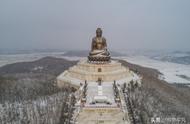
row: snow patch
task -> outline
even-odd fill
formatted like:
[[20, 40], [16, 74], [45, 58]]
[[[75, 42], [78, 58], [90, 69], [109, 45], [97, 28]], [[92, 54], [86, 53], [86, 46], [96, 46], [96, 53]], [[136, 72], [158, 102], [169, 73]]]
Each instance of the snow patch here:
[[190, 77], [190, 65], [186, 65], [180, 64], [169, 62], [164, 62], [148, 58], [149, 57], [141, 56], [129, 56], [127, 57], [123, 57], [123, 59], [131, 63], [137, 64], [140, 65], [147, 67], [153, 68], [158, 70], [164, 75], [160, 77], [162, 78], [160, 79], [163, 79], [168, 82], [171, 83], [190, 83], [190, 81], [179, 76], [177, 75], [184, 75], [188, 77]]

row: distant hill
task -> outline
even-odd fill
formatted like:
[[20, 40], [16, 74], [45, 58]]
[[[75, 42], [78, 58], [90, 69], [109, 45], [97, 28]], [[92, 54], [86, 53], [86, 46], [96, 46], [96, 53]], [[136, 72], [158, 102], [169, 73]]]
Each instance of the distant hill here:
[[46, 57], [36, 61], [28, 62], [22, 62], [11, 64], [6, 65], [0, 68], [0, 102], [6, 100], [12, 100], [10, 101], [21, 100], [34, 99], [38, 97], [38, 96], [49, 95], [58, 92], [58, 89], [55, 84], [56, 77], [65, 70], [72, 66], [76, 64], [77, 61], [71, 61], [63, 59], [51, 57]]
[[52, 57], [45, 57], [36, 61], [28, 62], [22, 62], [11, 64], [6, 65], [0, 68], [0, 75], [4, 74], [8, 74], [25, 73], [43, 73], [57, 75], [64, 71], [64, 70], [69, 68], [71, 66], [77, 63], [75, 62], [77, 61], [71, 61], [64, 59]]
[[190, 65], [190, 56], [185, 56], [181, 57], [167, 57], [160, 59], [163, 61], [167, 61], [181, 64]]
[[174, 52], [163, 54], [157, 56], [153, 56], [152, 58], [158, 60], [170, 62], [181, 64], [190, 65], [190, 52], [184, 52], [178, 51], [174, 51]]

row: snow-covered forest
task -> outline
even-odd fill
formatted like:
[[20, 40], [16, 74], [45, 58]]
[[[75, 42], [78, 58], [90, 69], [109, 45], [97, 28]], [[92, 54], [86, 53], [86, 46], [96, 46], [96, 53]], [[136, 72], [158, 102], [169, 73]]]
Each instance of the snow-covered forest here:
[[63, 105], [63, 103], [67, 101], [68, 93], [66, 92], [62, 92], [49, 96], [41, 97], [33, 101], [32, 100], [22, 101], [10, 103], [11, 102], [6, 102], [2, 104], [0, 104], [0, 123], [3, 124], [58, 124], [60, 119]]
[[[62, 72], [66, 69], [76, 63], [72, 62], [62, 59], [47, 57], [33, 62], [28, 62], [18, 63], [7, 65], [0, 68], [0, 124], [57, 124], [68, 123], [72, 120], [72, 116], [74, 101], [70, 100], [72, 97], [72, 91], [70, 87], [66, 87], [61, 89], [56, 86], [56, 77]], [[33, 69], [37, 67], [43, 67], [39, 69]]]

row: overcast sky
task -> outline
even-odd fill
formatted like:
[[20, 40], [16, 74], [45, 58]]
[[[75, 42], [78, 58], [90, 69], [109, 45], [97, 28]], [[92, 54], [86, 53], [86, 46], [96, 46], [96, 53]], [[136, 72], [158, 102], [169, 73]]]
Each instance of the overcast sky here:
[[158, 50], [162, 49], [177, 50], [190, 50], [190, 0], [0, 0], [0, 49], [4, 48], [15, 49], [90, 49], [91, 39], [95, 34], [96, 27], [101, 27], [103, 30], [103, 35], [107, 40], [109, 48], [117, 50], [122, 49], [154, 49]]

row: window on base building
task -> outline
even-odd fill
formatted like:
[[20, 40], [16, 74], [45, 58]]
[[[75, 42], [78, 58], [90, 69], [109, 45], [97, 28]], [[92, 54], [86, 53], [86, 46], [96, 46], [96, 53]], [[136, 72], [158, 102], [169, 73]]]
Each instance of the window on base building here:
[[102, 69], [100, 68], [98, 68], [98, 72], [102, 72]]

